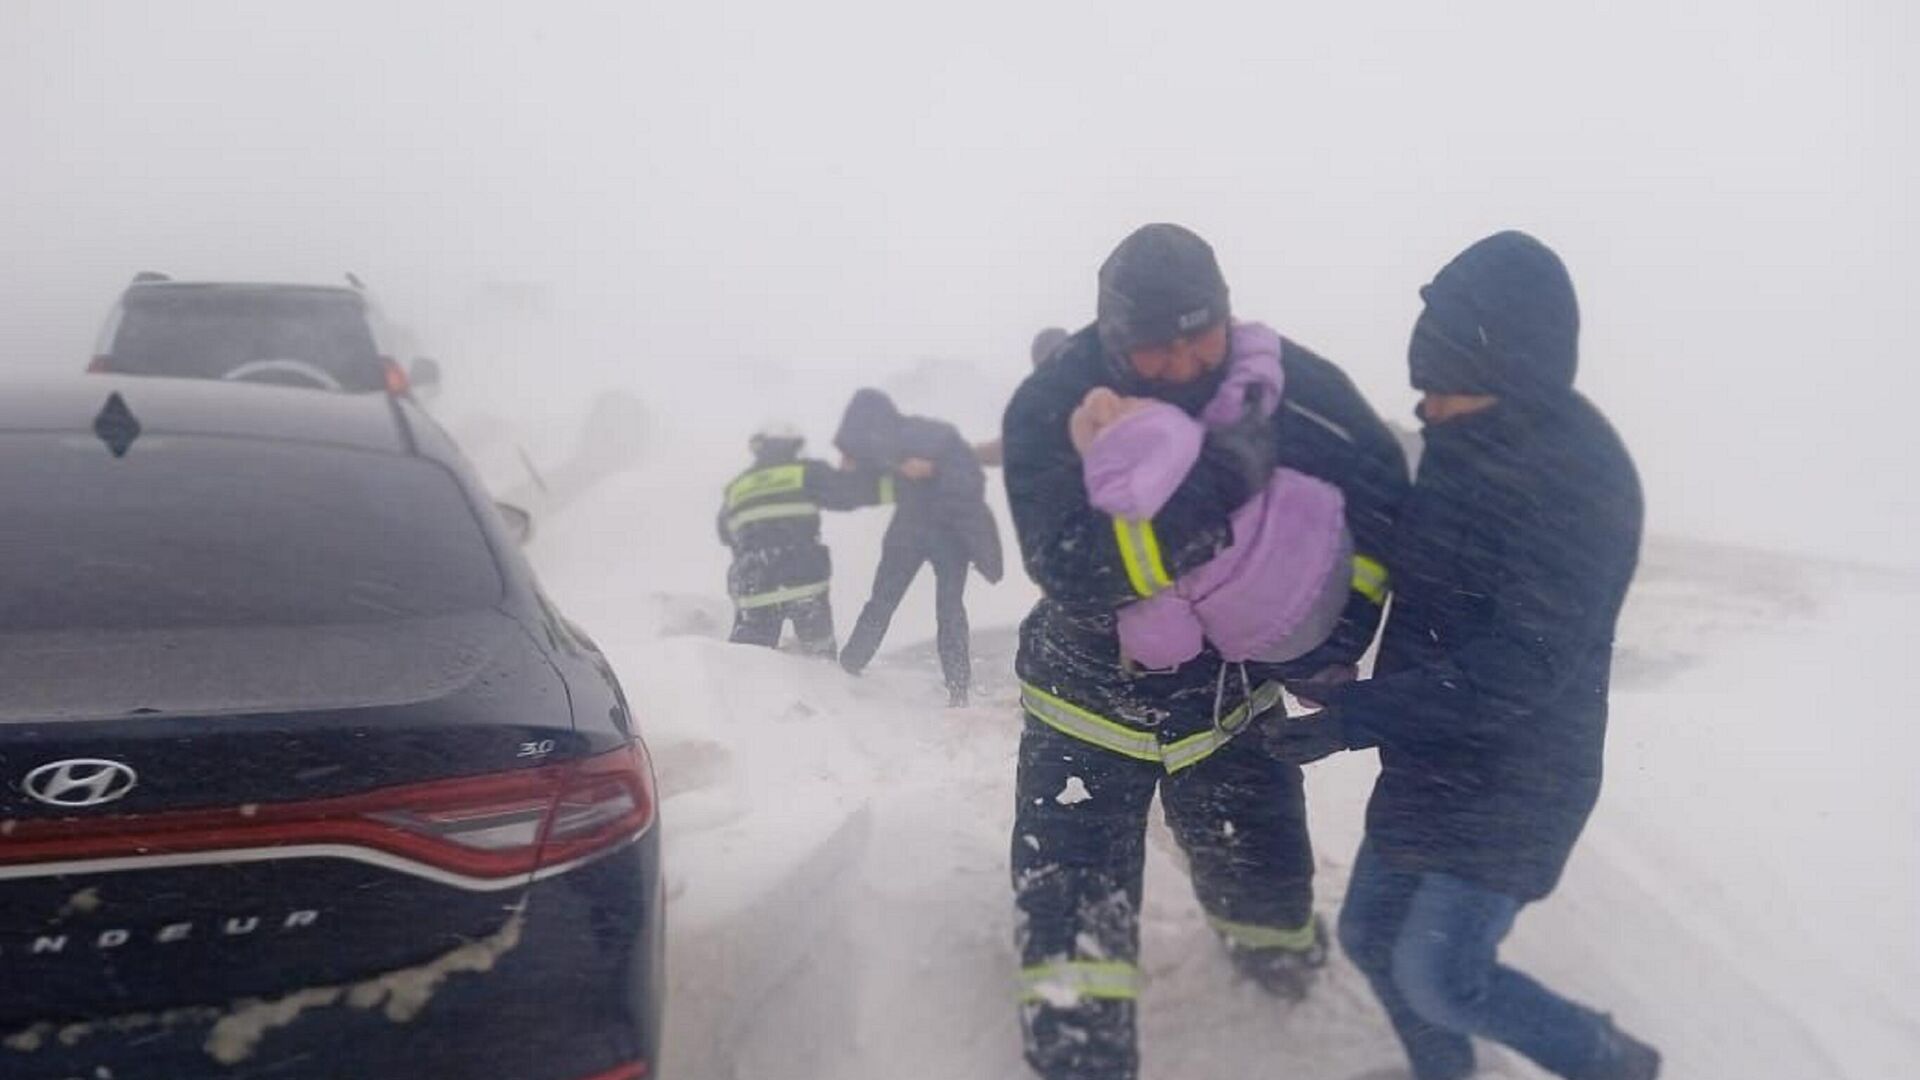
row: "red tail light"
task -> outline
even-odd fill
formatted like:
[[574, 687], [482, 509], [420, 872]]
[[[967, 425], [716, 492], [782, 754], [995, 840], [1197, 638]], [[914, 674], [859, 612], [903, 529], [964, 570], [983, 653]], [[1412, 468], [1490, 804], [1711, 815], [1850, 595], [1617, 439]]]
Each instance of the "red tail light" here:
[[353, 858], [435, 878], [453, 875], [466, 887], [506, 887], [530, 874], [555, 874], [639, 837], [654, 825], [656, 806], [651, 765], [640, 742], [577, 762], [389, 788], [336, 799], [82, 820], [15, 822], [0, 849], [0, 869], [57, 862], [65, 873], [85, 870], [74, 863], [124, 859], [178, 863], [240, 858], [257, 859], [310, 855]]
[[86, 370], [90, 373], [104, 373], [110, 371], [111, 357], [103, 355], [95, 355], [89, 362]]
[[636, 740], [631, 749], [582, 761], [569, 777], [555, 803], [539, 855], [540, 866], [568, 864], [630, 837], [653, 823], [655, 805], [650, 764]]
[[405, 369], [393, 359], [382, 357], [384, 371], [386, 390], [392, 396], [405, 396], [411, 392], [411, 380]]

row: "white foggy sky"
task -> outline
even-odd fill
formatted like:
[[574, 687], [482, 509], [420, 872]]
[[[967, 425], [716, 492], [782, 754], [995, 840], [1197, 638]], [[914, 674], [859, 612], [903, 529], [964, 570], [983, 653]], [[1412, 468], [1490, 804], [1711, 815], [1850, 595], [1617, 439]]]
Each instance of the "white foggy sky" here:
[[[1456, 250], [1494, 228], [1525, 227], [1558, 248], [1572, 267], [1585, 313], [1582, 385], [1623, 428], [1647, 478], [1654, 528], [1913, 564], [1920, 491], [1908, 472], [1920, 336], [1909, 313], [1916, 290], [1915, 16], [1907, 3], [1379, 4], [1035, 3], [477, 4], [0, 3], [0, 364], [76, 367], [126, 276], [148, 266], [197, 277], [330, 279], [352, 267], [431, 341], [470, 343], [445, 357], [453, 374], [499, 359], [473, 346], [476, 288], [497, 280], [546, 284], [562, 342], [525, 362], [565, 367], [559, 378], [619, 383], [668, 408], [688, 366], [731, 359], [825, 358], [882, 369], [924, 356], [976, 361], [1011, 387], [1033, 328], [1090, 316], [1094, 266], [1120, 235], [1144, 220], [1179, 220], [1207, 234], [1222, 254], [1241, 315], [1264, 319], [1344, 364], [1386, 416], [1408, 417], [1403, 352], [1421, 284]], [[743, 427], [766, 403], [741, 401]]]

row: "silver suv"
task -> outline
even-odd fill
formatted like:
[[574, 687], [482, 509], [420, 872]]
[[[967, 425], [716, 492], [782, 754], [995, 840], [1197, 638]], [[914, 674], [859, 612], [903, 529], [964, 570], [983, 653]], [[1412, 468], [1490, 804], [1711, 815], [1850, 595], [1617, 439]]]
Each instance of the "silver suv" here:
[[438, 366], [431, 360], [416, 360], [411, 374], [397, 362], [397, 335], [356, 280], [351, 287], [255, 283], [175, 282], [163, 274], [141, 273], [125, 291], [103, 329], [89, 370], [115, 374], [261, 382], [349, 393], [410, 394], [418, 381], [422, 390], [438, 382]]

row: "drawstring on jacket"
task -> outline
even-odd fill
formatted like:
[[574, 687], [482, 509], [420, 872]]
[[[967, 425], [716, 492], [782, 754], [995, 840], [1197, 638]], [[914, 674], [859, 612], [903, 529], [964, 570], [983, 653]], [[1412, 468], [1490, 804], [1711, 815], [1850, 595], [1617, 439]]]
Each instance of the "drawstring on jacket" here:
[[1253, 690], [1245, 662], [1231, 663], [1223, 661], [1218, 669], [1212, 717], [1213, 726], [1217, 730], [1223, 730], [1222, 725], [1224, 699], [1228, 667], [1232, 667], [1238, 669], [1242, 690], [1242, 700], [1245, 706], [1250, 712], [1254, 707]]

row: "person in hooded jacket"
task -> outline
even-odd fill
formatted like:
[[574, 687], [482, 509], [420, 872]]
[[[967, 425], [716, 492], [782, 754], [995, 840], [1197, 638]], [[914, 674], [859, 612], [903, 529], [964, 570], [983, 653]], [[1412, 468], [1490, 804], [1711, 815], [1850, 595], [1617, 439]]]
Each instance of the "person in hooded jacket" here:
[[[1074, 431], [1101, 428], [1137, 398], [1163, 403], [1199, 419], [1232, 371], [1228, 288], [1210, 245], [1183, 227], [1162, 224], [1145, 226], [1124, 240], [1100, 268], [1097, 322], [1073, 336], [1023, 383], [1004, 414], [1005, 482], [1025, 568], [1044, 595], [1021, 625], [1017, 662], [1025, 721], [1019, 753], [1011, 867], [1019, 924], [1021, 1018], [1028, 1064], [1046, 1080], [1130, 1080], [1139, 1070], [1135, 1030], [1140, 910], [1148, 809], [1157, 791], [1175, 837], [1188, 855], [1196, 894], [1237, 971], [1280, 996], [1302, 996], [1325, 957], [1323, 934], [1313, 913], [1312, 870], [1300, 769], [1271, 761], [1245, 732], [1253, 718], [1278, 703], [1285, 680], [1336, 680], [1362, 657], [1377, 630], [1388, 586], [1379, 558], [1407, 484], [1405, 457], [1393, 436], [1334, 364], [1275, 334], [1285, 384], [1276, 409], [1235, 409], [1236, 422], [1215, 426], [1189, 423], [1199, 443], [1182, 476], [1149, 517], [1116, 516], [1094, 505]], [[1234, 514], [1267, 489], [1281, 465], [1338, 487], [1354, 550], [1352, 580], [1332, 631], [1318, 647], [1284, 664], [1227, 662], [1213, 642], [1165, 669], [1147, 669], [1125, 655], [1119, 610], [1172, 589], [1235, 543]]]
[[885, 535], [872, 590], [841, 653], [841, 666], [851, 674], [860, 674], [875, 655], [907, 590], [923, 565], [931, 564], [935, 580], [937, 650], [951, 706], [966, 705], [971, 682], [970, 633], [963, 595], [970, 565], [990, 582], [998, 582], [1004, 569], [997, 524], [985, 500], [985, 476], [972, 448], [951, 423], [902, 414], [885, 393], [872, 388], [858, 390], [847, 406], [834, 445], [858, 469], [890, 476], [898, 505]]
[[1409, 352], [1411, 383], [1424, 393], [1425, 452], [1388, 555], [1396, 591], [1374, 678], [1320, 694], [1327, 707], [1308, 718], [1263, 721], [1265, 744], [1280, 758], [1299, 763], [1348, 747], [1378, 747], [1382, 766], [1340, 922], [1341, 944], [1370, 981], [1408, 1054], [1417, 1080], [1459, 1080], [1474, 1074], [1473, 1036], [1509, 1045], [1556, 1075], [1581, 1080], [1650, 1080], [1659, 1072], [1659, 1053], [1617, 1029], [1608, 1017], [1565, 999], [1496, 960], [1498, 947], [1522, 907], [1552, 893], [1600, 791], [1614, 627], [1636, 565], [1642, 530], [1642, 495], [1629, 453], [1601, 413], [1574, 389], [1579, 319], [1573, 284], [1560, 258], [1530, 235], [1505, 231], [1467, 248], [1426, 285]]
[[726, 486], [717, 522], [718, 539], [734, 552], [727, 582], [735, 613], [730, 642], [776, 648], [786, 625], [791, 623], [803, 652], [833, 658], [836, 646], [830, 597], [831, 557], [820, 536], [821, 510], [849, 510], [880, 503], [889, 483], [879, 473], [837, 469], [822, 461], [801, 457], [805, 440], [790, 424], [766, 424], [749, 439], [754, 462]]

